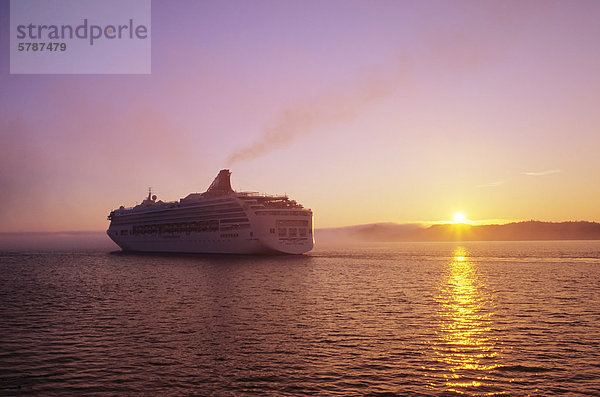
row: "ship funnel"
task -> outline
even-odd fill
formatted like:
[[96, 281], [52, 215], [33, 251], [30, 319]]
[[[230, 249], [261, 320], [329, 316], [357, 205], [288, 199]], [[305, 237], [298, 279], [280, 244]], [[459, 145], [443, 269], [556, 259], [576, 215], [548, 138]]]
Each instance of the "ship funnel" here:
[[226, 169], [222, 169], [219, 173], [209, 187], [206, 192], [211, 195], [218, 195], [232, 193], [233, 191], [231, 185], [230, 178], [231, 172]]

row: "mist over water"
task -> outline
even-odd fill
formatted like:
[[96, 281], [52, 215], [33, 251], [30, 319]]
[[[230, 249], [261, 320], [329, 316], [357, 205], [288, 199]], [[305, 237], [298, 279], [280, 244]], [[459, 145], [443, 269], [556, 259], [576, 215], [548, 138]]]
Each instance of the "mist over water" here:
[[82, 249], [86, 250], [93, 249], [102, 249], [108, 252], [112, 250], [118, 250], [118, 246], [109, 239], [105, 231], [76, 231], [70, 232], [31, 232], [9, 233], [0, 233], [0, 251], [4, 250], [9, 251], [21, 250], [32, 251], [47, 250], [51, 251], [60, 250], [73, 250]]
[[326, 395], [547, 395], [565, 393], [585, 395], [600, 394], [600, 242], [432, 243], [364, 244], [347, 247], [321, 247], [304, 256], [166, 256], [109, 254], [106, 250], [14, 251], [0, 253], [0, 386], [0, 394], [38, 395], [69, 394]]

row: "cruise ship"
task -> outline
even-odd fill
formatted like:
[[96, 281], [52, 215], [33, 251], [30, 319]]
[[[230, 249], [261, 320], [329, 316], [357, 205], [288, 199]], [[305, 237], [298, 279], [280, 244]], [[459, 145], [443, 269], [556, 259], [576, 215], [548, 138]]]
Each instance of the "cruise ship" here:
[[232, 189], [229, 170], [225, 169], [220, 171], [206, 192], [202, 193], [192, 193], [177, 201], [157, 201], [157, 197], [149, 191], [147, 198], [133, 208], [121, 207], [109, 213], [110, 224], [106, 234], [124, 251], [143, 252], [253, 254], [283, 253], [288, 254], [300, 254], [310, 251], [314, 245], [313, 212], [285, 196], [265, 195], [252, 192], [237, 192]]

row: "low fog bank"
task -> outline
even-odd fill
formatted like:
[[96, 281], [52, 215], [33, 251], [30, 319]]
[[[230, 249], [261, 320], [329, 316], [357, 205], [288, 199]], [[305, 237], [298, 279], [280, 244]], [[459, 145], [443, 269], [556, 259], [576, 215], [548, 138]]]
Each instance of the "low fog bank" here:
[[9, 233], [0, 233], [0, 250], [36, 250], [38, 249], [51, 250], [90, 249], [98, 249], [117, 250], [118, 246], [111, 241], [104, 231], [91, 231], [85, 232], [78, 231], [74, 232], [31, 232]]
[[600, 223], [583, 221], [555, 222], [532, 221], [517, 222], [500, 225], [439, 224], [432, 225], [428, 227], [418, 224], [405, 224], [381, 223], [339, 228], [321, 229], [315, 231], [315, 237], [317, 244], [330, 245], [365, 242], [438, 241], [521, 241], [544, 240], [600, 240]]
[[315, 242], [317, 246], [328, 245], [343, 245], [361, 242], [380, 242], [409, 241], [420, 232], [426, 229], [423, 225], [418, 224], [375, 223], [377, 224], [370, 224], [336, 228], [315, 229]]

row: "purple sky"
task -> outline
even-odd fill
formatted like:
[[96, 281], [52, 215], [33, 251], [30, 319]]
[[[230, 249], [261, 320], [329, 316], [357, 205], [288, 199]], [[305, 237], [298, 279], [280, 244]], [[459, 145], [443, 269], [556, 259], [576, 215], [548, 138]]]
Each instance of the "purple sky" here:
[[220, 168], [231, 168], [234, 189], [287, 194], [314, 210], [317, 228], [373, 222], [432, 222], [449, 220], [460, 210], [471, 220], [600, 220], [600, 46], [600, 1], [589, 1], [156, 1], [152, 3], [152, 75], [9, 75], [9, 1], [0, 1], [0, 178], [0, 231], [103, 230], [109, 210], [141, 201], [150, 185], [162, 200], [175, 200], [193, 191], [204, 191]]

